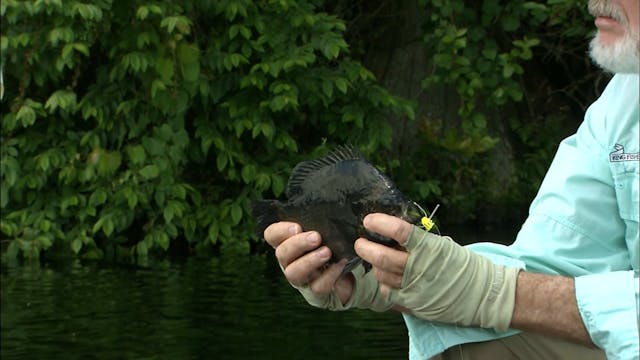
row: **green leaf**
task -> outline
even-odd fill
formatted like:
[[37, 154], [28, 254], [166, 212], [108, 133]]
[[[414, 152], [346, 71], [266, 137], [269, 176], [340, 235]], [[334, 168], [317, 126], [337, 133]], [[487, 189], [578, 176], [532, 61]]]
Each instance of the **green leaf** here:
[[164, 208], [163, 215], [164, 219], [166, 223], [170, 223], [172, 221], [174, 214], [173, 207], [169, 206], [168, 206]]
[[11, 240], [9, 244], [7, 249], [6, 256], [11, 259], [15, 259], [17, 257], [19, 250], [20, 250], [19, 245], [17, 240]]
[[240, 25], [236, 24], [233, 24], [229, 29], [228, 33], [231, 40], [235, 38], [235, 36], [239, 33], [240, 29]]
[[89, 55], [89, 49], [86, 44], [82, 43], [75, 43], [71, 46], [77, 51], [88, 57]]
[[60, 207], [62, 211], [65, 211], [68, 207], [77, 206], [79, 203], [78, 197], [74, 195], [72, 195], [64, 198], [60, 203]]
[[219, 153], [217, 156], [217, 160], [216, 161], [217, 165], [217, 169], [220, 171], [223, 171], [227, 165], [228, 161], [228, 159], [227, 154], [223, 153]]
[[83, 244], [82, 240], [78, 237], [79, 238], [75, 238], [71, 243], [71, 248], [74, 253], [77, 254], [79, 253], [83, 245]]
[[502, 21], [502, 25], [503, 29], [507, 32], [511, 32], [514, 31], [518, 29], [520, 25], [520, 20], [514, 15], [511, 15], [503, 17]]
[[45, 109], [52, 113], [59, 108], [63, 110], [75, 110], [76, 104], [76, 95], [74, 92], [67, 90], [58, 90], [51, 95], [45, 104]]
[[7, 222], [0, 220], [0, 232], [1, 232], [5, 235], [11, 237], [16, 233], [17, 227], [14, 222]]
[[146, 156], [145, 151], [143, 146], [139, 145], [134, 145], [136, 146], [128, 146], [127, 149], [127, 153], [130, 161], [134, 164], [141, 164], [145, 162]]
[[52, 244], [52, 240], [51, 236], [43, 235], [36, 237], [36, 239], [35, 239], [40, 246], [41, 249], [48, 249]]
[[99, 158], [97, 164], [97, 171], [99, 175], [103, 176], [110, 175], [117, 171], [121, 164], [122, 158], [119, 152], [103, 152]]
[[102, 228], [104, 234], [109, 237], [113, 233], [114, 229], [114, 224], [111, 218], [105, 220], [103, 225]]
[[40, 230], [45, 233], [48, 232], [51, 227], [51, 222], [45, 219], [46, 220], [41, 221], [40, 224]]
[[180, 33], [185, 34], [189, 34], [191, 30], [191, 21], [184, 16], [171, 16], [163, 19], [160, 24], [160, 27], [166, 28], [167, 32], [171, 34], [176, 30]]
[[339, 90], [344, 94], [348, 93], [347, 92], [347, 90], [348, 84], [346, 80], [340, 78], [336, 78], [334, 82], [336, 87]]
[[98, 188], [97, 190], [93, 192], [89, 199], [89, 205], [93, 207], [94, 207], [98, 206], [106, 202], [107, 197], [107, 193], [102, 188]]
[[36, 118], [36, 114], [34, 110], [34, 109], [27, 105], [24, 105], [20, 107], [16, 116], [16, 119], [22, 123], [23, 127], [27, 127], [33, 125], [35, 122]]
[[139, 173], [144, 179], [149, 180], [156, 178], [159, 174], [159, 169], [157, 165], [147, 165], [139, 171]]
[[174, 63], [172, 59], [166, 57], [156, 58], [155, 65], [155, 70], [160, 76], [163, 83], [171, 83], [174, 76]]
[[151, 98], [155, 100], [158, 93], [158, 91], [162, 91], [166, 90], [166, 86], [165, 86], [164, 82], [158, 79], [156, 79], [152, 82], [151, 89]]
[[238, 224], [241, 220], [243, 215], [243, 211], [241, 207], [238, 204], [234, 203], [231, 207], [231, 215], [232, 223], [234, 226]]
[[219, 228], [218, 221], [214, 220], [209, 227], [208, 234], [208, 239], [213, 245], [217, 242], [219, 234], [220, 229]]
[[178, 47], [178, 59], [180, 60], [181, 68], [182, 75], [185, 81], [193, 82], [198, 80], [200, 72], [200, 68], [199, 61], [200, 52], [197, 46], [193, 45], [185, 44], [180, 44]]
[[137, 11], [136, 13], [136, 17], [140, 20], [145, 20], [147, 17], [149, 13], [149, 8], [146, 6], [140, 6]]
[[48, 41], [56, 48], [60, 42], [68, 43], [73, 41], [74, 37], [74, 33], [70, 27], [57, 27], [52, 29], [49, 33], [48, 37]]
[[183, 78], [186, 82], [194, 82], [198, 80], [199, 78], [200, 72], [200, 68], [199, 63], [193, 63], [189, 64], [182, 64], [181, 66], [181, 70]]
[[7, 37], [8, 36], [0, 36], [0, 49], [3, 53], [4, 52], [6, 51], [8, 47], [9, 41]]
[[148, 255], [148, 249], [147, 242], [145, 241], [141, 241], [137, 243], [136, 247], [136, 251], [138, 255], [138, 256], [145, 257]]
[[243, 166], [243, 168], [241, 174], [242, 178], [246, 185], [253, 181], [254, 178], [256, 173], [256, 169], [254, 165], [250, 164]]
[[494, 60], [495, 59], [497, 55], [497, 51], [494, 49], [486, 48], [482, 50], [482, 53], [484, 57], [490, 60]]
[[285, 186], [285, 182], [282, 176], [276, 175], [272, 175], [271, 178], [272, 189], [275, 196], [278, 197], [283, 193]]
[[88, 215], [92, 217], [95, 217], [96, 213], [96, 211], [95, 207], [87, 207], [85, 210]]
[[329, 98], [331, 98], [333, 94], [333, 85], [331, 81], [325, 79], [322, 83], [322, 89], [324, 94]]
[[81, 18], [85, 20], [94, 20], [98, 21], [102, 19], [102, 10], [98, 7], [92, 4], [75, 3], [72, 8], [72, 13], [74, 16], [79, 14]]
[[240, 28], [241, 35], [247, 40], [249, 40], [250, 39], [252, 34], [250, 29], [246, 27], [241, 25]]
[[[0, 208], [4, 209], [5, 208], [6, 208], [9, 203], [9, 191], [8, 187], [4, 186], [0, 187]], [[1, 184], [4, 185], [4, 184], [5, 183]]]
[[512, 64], [508, 63], [504, 65], [502, 71], [502, 76], [505, 78], [510, 78], [514, 72], [515, 71], [515, 67]]
[[271, 177], [267, 174], [258, 174], [256, 178], [256, 189], [261, 192], [268, 189], [271, 185]]
[[154, 156], [163, 156], [165, 151], [165, 144], [154, 137], [145, 136], [142, 140], [142, 145], [148, 154]]
[[264, 137], [271, 141], [275, 132], [275, 128], [274, 127], [271, 123], [265, 123], [267, 122], [260, 124], [261, 130]]
[[165, 233], [159, 233], [155, 238], [155, 243], [159, 245], [165, 251], [169, 249], [170, 239], [169, 241], [169, 236]]

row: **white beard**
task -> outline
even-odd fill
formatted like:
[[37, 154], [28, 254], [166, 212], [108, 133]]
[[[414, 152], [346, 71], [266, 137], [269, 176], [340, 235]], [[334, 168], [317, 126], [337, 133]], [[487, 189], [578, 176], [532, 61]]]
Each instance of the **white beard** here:
[[613, 18], [616, 21], [624, 28], [625, 32], [623, 39], [619, 40], [612, 44], [604, 44], [599, 37], [599, 31], [590, 44], [590, 54], [592, 59], [600, 66], [606, 70], [615, 73], [640, 73], [640, 31], [630, 25], [627, 17], [620, 7], [615, 5], [609, 0], [589, 0], [589, 12], [594, 16], [605, 16]]
[[608, 71], [615, 73], [640, 73], [640, 37], [637, 32], [625, 34], [624, 38], [611, 45], [603, 45], [597, 34], [590, 44], [590, 54], [592, 59], [601, 67]]

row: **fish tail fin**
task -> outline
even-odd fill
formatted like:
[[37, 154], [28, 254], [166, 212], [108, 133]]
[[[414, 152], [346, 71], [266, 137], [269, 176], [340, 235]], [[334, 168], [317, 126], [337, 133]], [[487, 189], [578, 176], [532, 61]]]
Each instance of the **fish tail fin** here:
[[256, 221], [256, 226], [255, 230], [256, 234], [259, 238], [263, 238], [264, 230], [271, 224], [280, 221], [279, 215], [280, 211], [281, 202], [276, 200], [254, 200], [251, 205], [251, 209], [252, 215]]

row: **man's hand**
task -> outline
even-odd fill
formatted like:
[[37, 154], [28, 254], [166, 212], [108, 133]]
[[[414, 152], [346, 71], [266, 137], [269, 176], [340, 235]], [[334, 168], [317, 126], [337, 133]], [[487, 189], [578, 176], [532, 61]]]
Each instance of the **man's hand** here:
[[391, 308], [391, 303], [379, 293], [379, 285], [371, 273], [364, 274], [364, 270], [362, 266], [357, 267], [353, 272], [341, 276], [341, 272], [346, 264], [346, 259], [326, 267], [327, 262], [331, 257], [331, 252], [329, 248], [321, 245], [321, 236], [316, 232], [302, 232], [300, 225], [289, 222], [280, 222], [271, 225], [265, 229], [264, 238], [275, 250], [276, 257], [287, 279], [303, 296], [308, 303], [316, 307], [334, 310], [345, 310], [351, 308], [366, 308], [376, 311], [384, 311]]
[[396, 240], [406, 251], [385, 247], [362, 238], [357, 240], [355, 247], [357, 254], [373, 265], [375, 277], [381, 284], [381, 293], [389, 298], [393, 303], [410, 310], [414, 315], [427, 320], [469, 326], [477, 326], [504, 331], [509, 327], [513, 313], [517, 278], [519, 269], [496, 265], [485, 258], [455, 243], [450, 238], [431, 234], [396, 217], [383, 214], [371, 214], [364, 218], [364, 225], [368, 230]]
[[316, 232], [302, 232], [299, 224], [288, 222], [279, 222], [271, 225], [265, 229], [264, 238], [275, 250], [276, 258], [288, 281], [296, 288], [301, 291], [310, 304], [324, 308], [328, 306], [326, 302], [333, 292], [342, 305], [346, 303], [352, 295], [354, 277], [350, 274], [341, 278], [340, 274], [346, 263], [345, 261], [325, 267], [325, 263], [331, 258], [331, 250], [325, 246], [321, 246], [321, 236]]

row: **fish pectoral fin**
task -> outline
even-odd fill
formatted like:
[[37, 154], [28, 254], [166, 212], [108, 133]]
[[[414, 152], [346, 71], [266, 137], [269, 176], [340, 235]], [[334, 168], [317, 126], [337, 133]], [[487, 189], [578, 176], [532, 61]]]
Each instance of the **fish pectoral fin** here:
[[356, 256], [356, 257], [350, 259], [345, 266], [342, 271], [340, 275], [340, 277], [341, 277], [347, 274], [357, 267], [359, 264], [363, 262], [361, 258]]
[[363, 264], [365, 274], [369, 272], [371, 270], [372, 266], [369, 262], [364, 261], [362, 262]]

